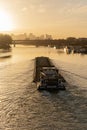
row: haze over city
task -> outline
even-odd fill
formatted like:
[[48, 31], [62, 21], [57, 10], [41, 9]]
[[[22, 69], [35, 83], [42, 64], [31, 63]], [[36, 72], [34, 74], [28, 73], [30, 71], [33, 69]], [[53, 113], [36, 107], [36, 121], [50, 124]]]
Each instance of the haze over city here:
[[53, 36], [55, 38], [65, 38], [70, 36], [77, 37], [87, 37], [87, 0], [73, 0], [75, 1], [69, 0], [43, 0], [19, 0], [7, 0], [9, 1], [4, 0], [0, 0], [0, 33], [33, 33], [37, 35], [45, 34], [49, 34]]

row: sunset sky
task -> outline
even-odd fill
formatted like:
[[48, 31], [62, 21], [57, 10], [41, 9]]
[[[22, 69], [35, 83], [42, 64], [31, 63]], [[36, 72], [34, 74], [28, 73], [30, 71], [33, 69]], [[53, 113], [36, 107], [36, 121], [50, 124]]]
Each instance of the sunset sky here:
[[14, 0], [0, 0], [0, 33], [3, 32], [23, 33], [29, 33], [31, 32], [37, 35], [44, 34], [49, 34], [53, 35], [54, 38], [65, 38], [69, 36], [80, 37], [87, 37], [87, 0]]

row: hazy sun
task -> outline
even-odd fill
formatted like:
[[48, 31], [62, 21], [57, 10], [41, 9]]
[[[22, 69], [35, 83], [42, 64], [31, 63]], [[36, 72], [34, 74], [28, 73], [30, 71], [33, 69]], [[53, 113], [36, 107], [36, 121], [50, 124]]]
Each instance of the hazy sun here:
[[13, 28], [12, 22], [11, 18], [7, 12], [3, 11], [0, 10], [0, 31], [11, 31]]

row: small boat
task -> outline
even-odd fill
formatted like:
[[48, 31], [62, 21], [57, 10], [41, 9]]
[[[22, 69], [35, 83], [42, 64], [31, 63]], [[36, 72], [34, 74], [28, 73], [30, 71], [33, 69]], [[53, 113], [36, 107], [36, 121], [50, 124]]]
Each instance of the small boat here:
[[71, 53], [71, 49], [70, 48], [66, 46], [64, 49], [64, 52], [67, 54]]
[[11, 57], [11, 49], [7, 50], [9, 49], [1, 49], [0, 52], [0, 58], [6, 58]]
[[52, 47], [55, 49], [56, 49], [56, 46]]

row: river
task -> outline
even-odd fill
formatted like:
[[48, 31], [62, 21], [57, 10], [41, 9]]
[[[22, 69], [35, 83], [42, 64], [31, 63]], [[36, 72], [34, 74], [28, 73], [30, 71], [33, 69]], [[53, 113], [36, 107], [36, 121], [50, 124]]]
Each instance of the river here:
[[[8, 58], [0, 58], [0, 130], [86, 130], [87, 128], [87, 55], [76, 54], [72, 54], [68, 55], [64, 53], [63, 52], [53, 48], [48, 48], [40, 47], [36, 48], [32, 46], [31, 47], [27, 46], [16, 46], [12, 51], [12, 56]], [[66, 80], [68, 84], [66, 91], [53, 92], [43, 91], [41, 92], [37, 91], [36, 85], [32, 82], [33, 78], [34, 66], [34, 58], [37, 56], [45, 56], [50, 57], [50, 58], [55, 65], [56, 67], [60, 68], [60, 71]]]

